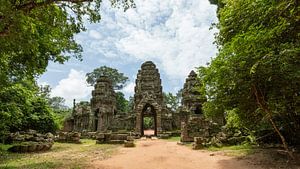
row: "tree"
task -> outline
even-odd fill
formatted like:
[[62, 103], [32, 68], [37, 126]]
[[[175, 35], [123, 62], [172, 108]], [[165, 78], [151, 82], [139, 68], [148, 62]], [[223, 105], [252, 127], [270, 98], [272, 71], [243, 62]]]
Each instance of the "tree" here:
[[[300, 140], [296, 133], [300, 132], [299, 119], [300, 93], [299, 94], [300, 79], [300, 40], [299, 27], [300, 23], [299, 16], [300, 10], [298, 2], [293, 0], [279, 1], [264, 1], [242, 0], [238, 1], [230, 0], [222, 0], [219, 6], [218, 12], [219, 22], [217, 25], [220, 31], [216, 38], [216, 42], [218, 46], [219, 50], [218, 56], [212, 61], [208, 68], [200, 68], [201, 79], [204, 81], [209, 103], [205, 105], [207, 111], [214, 111], [210, 114], [225, 112], [235, 113], [240, 121], [246, 129], [257, 131], [268, 122], [280, 138], [285, 148], [289, 153], [286, 138], [293, 144]], [[282, 129], [289, 131], [284, 137]], [[214, 104], [214, 108], [207, 108]], [[293, 141], [293, 137], [299, 139]]]
[[9, 87], [7, 87], [0, 91], [0, 139], [4, 139], [7, 133], [25, 130], [32, 129], [36, 130], [40, 132], [53, 132], [58, 129], [58, 125], [55, 119], [55, 115], [52, 109], [49, 107], [47, 99], [39, 95], [38, 88], [35, 84], [30, 81], [25, 81], [27, 82], [13, 84]]
[[125, 98], [123, 93], [121, 92], [117, 92], [116, 94], [117, 106], [117, 110], [120, 112], [128, 112], [128, 102]]
[[121, 73], [116, 69], [105, 66], [101, 66], [101, 67], [94, 69], [91, 73], [87, 73], [86, 75], [87, 79], [87, 83], [93, 86], [96, 83], [97, 79], [101, 77], [102, 76], [106, 76], [111, 79], [114, 89], [119, 90], [121, 90], [125, 85], [128, 80], [128, 76], [127, 78], [123, 73]]
[[[41, 74], [45, 71], [49, 61], [63, 63], [71, 57], [81, 59], [82, 47], [74, 40], [74, 35], [85, 30], [84, 23], [86, 17], [91, 22], [97, 22], [101, 20], [100, 11], [101, 0], [26, 0], [22, 1], [8, 0], [0, 0], [0, 42], [1, 46], [0, 51], [0, 86], [7, 86], [11, 82], [22, 79], [24, 77], [34, 77]], [[125, 1], [113, 0], [112, 3], [113, 6], [121, 7], [125, 10], [135, 5], [132, 0]]]
[[165, 104], [166, 102], [167, 107], [174, 111], [176, 111], [180, 104], [182, 90], [181, 90], [175, 95], [173, 95], [173, 94], [169, 92], [170, 93], [163, 93]]
[[65, 104], [65, 99], [63, 97], [55, 96], [56, 97], [52, 97], [48, 99], [49, 104], [52, 109], [57, 110], [67, 110], [68, 108]]

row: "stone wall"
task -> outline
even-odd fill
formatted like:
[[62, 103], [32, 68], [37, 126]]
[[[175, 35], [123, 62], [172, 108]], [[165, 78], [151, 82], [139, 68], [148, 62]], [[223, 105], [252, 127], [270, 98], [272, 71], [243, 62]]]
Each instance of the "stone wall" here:
[[54, 136], [53, 134], [49, 133], [44, 134], [38, 133], [34, 130], [30, 130], [26, 132], [20, 131], [22, 132], [11, 133], [9, 139], [13, 146], [12, 147], [8, 149], [8, 151], [21, 153], [32, 152], [46, 151], [50, 149], [51, 149], [52, 146], [54, 142], [53, 140]]

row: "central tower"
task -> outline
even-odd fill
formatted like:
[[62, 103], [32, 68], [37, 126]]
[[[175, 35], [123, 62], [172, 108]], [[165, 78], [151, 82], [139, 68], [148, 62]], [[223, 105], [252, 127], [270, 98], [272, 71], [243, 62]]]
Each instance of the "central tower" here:
[[154, 135], [156, 135], [162, 131], [162, 113], [164, 106], [162, 89], [160, 76], [159, 72], [154, 63], [150, 61], [146, 61], [146, 62], [142, 64], [141, 68], [138, 72], [136, 82], [134, 100], [134, 111], [136, 114], [136, 132], [144, 136], [144, 117], [153, 117], [154, 121]]

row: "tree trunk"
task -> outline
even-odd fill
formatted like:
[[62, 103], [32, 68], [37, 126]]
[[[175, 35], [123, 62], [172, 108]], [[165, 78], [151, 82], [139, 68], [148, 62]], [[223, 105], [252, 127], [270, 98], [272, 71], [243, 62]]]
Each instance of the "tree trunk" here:
[[272, 113], [268, 107], [263, 95], [261, 91], [258, 91], [255, 85], [253, 85], [253, 88], [256, 99], [258, 105], [267, 115], [268, 119], [270, 122], [272, 126], [280, 138], [284, 148], [287, 152], [289, 156], [293, 159], [295, 159], [291, 151], [290, 152], [288, 146], [284, 137], [276, 125], [272, 117]]

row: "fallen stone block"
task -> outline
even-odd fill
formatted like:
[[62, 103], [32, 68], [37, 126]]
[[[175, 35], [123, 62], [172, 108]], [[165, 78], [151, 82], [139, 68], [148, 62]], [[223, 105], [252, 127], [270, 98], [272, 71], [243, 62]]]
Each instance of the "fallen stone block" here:
[[135, 145], [134, 141], [125, 141], [124, 143], [124, 147], [135, 147]]

